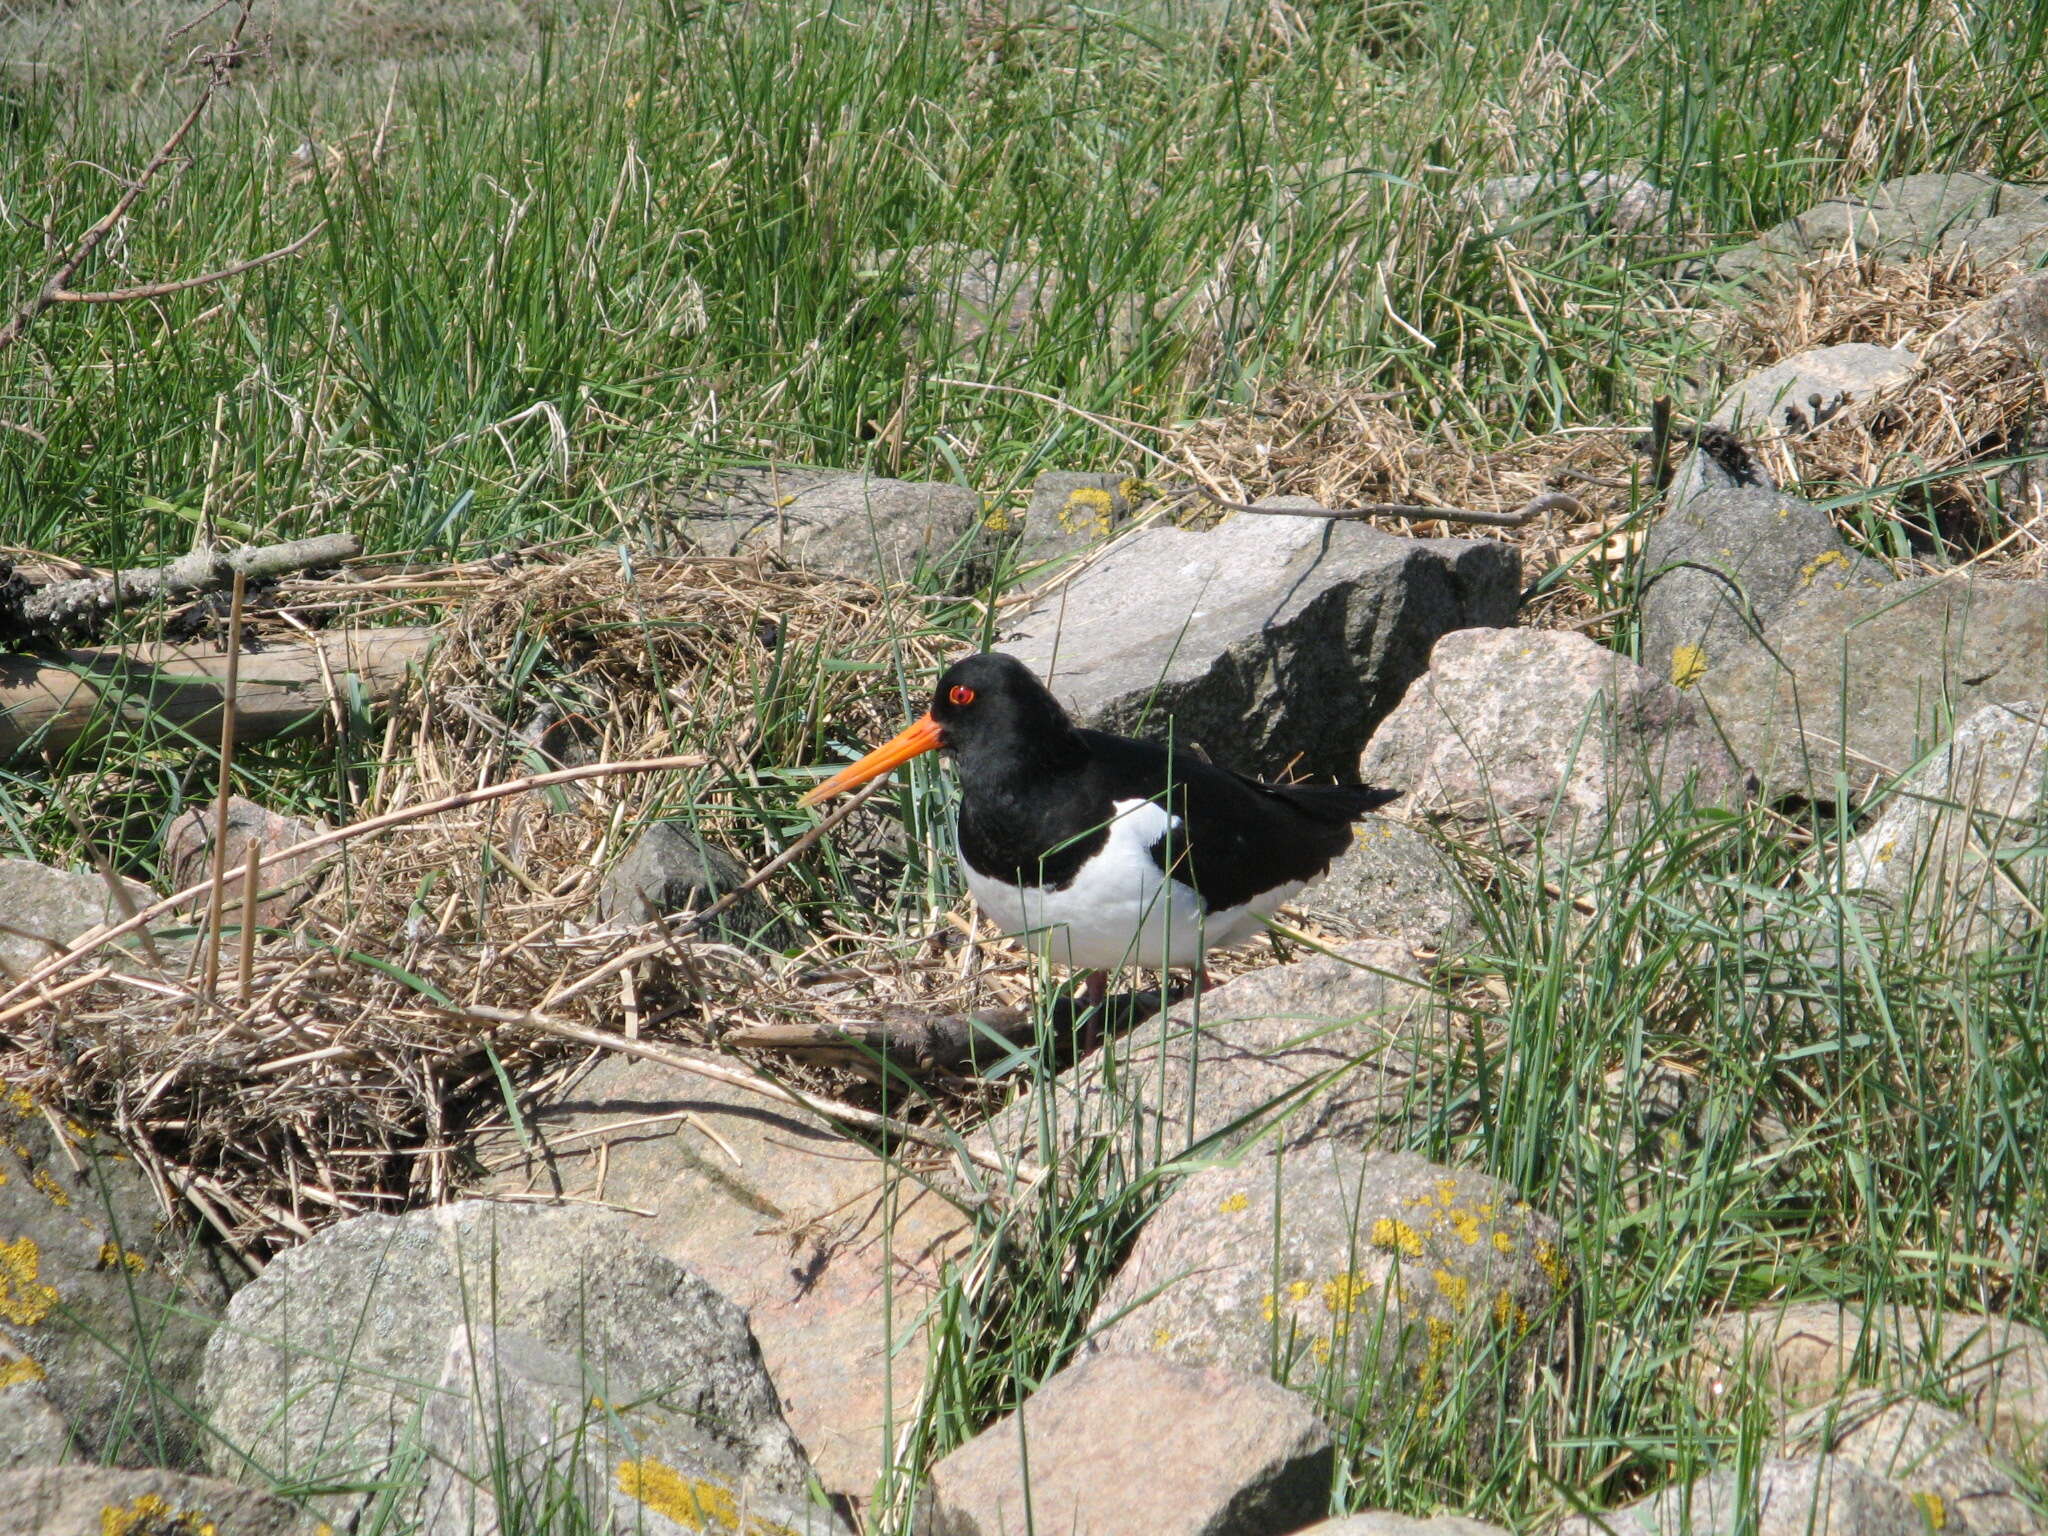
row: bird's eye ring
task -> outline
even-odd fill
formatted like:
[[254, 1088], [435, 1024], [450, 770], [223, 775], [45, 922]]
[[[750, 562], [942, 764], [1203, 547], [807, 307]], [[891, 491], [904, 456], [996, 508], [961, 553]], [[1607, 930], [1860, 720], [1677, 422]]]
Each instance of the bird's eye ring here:
[[972, 688], [962, 685], [954, 685], [949, 692], [949, 698], [951, 703], [957, 706], [964, 706], [972, 703], [975, 697], [975, 692]]

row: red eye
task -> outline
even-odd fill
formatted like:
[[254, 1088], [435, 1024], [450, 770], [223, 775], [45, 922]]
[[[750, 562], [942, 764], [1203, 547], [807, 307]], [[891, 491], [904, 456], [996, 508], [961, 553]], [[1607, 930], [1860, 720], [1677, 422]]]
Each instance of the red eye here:
[[949, 698], [951, 703], [957, 706], [964, 706], [972, 703], [976, 695], [972, 688], [962, 685], [954, 685], [949, 692]]

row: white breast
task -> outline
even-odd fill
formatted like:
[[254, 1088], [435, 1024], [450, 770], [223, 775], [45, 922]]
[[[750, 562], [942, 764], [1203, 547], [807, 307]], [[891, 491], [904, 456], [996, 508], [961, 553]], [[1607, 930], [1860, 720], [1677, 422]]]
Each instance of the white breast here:
[[1154, 968], [1197, 966], [1206, 950], [1240, 941], [1255, 929], [1260, 916], [1268, 915], [1301, 888], [1298, 883], [1279, 888], [1241, 906], [1210, 914], [1192, 887], [1166, 877], [1150, 851], [1164, 837], [1179, 837], [1182, 821], [1154, 802], [1134, 799], [1115, 802], [1106, 841], [1063, 890], [1016, 886], [979, 874], [961, 860], [964, 878], [980, 909], [1007, 934], [1021, 936], [1055, 963], [1081, 969], [1112, 969], [1129, 963]]

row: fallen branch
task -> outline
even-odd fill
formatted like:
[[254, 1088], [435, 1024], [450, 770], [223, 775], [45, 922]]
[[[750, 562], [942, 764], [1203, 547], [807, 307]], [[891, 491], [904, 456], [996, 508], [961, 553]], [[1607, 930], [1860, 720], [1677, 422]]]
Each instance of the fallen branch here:
[[[55, 753], [121, 730], [186, 736], [208, 747], [218, 738], [227, 695], [230, 656], [216, 649], [164, 642], [119, 649], [78, 649], [50, 658], [0, 658], [0, 762], [26, 752]], [[430, 627], [336, 632], [315, 637], [311, 644], [241, 654], [232, 709], [238, 741], [266, 740], [305, 725], [329, 712], [336, 688], [345, 685], [373, 707], [395, 701], [440, 636]]]
[[198, 276], [141, 285], [117, 290], [83, 291], [61, 288], [51, 295], [53, 302], [92, 304], [122, 303], [157, 298], [222, 281], [298, 253], [326, 227], [324, 220], [288, 244], [265, 253]]
[[908, 1007], [895, 1007], [877, 1019], [827, 1024], [762, 1025], [732, 1029], [722, 1037], [722, 1043], [774, 1051], [801, 1059], [811, 1065], [843, 1068], [868, 1077], [881, 1076], [879, 1064], [885, 1062], [914, 1079], [974, 1067], [979, 1056], [985, 1066], [992, 1047], [1028, 1043], [1037, 1033], [1032, 1011], [1021, 1007], [980, 1014], [934, 1014]]
[[[709, 765], [713, 759], [703, 753], [619, 762], [586, 764], [484, 786], [332, 829], [265, 856], [273, 866], [339, 844], [374, 835], [442, 813], [513, 796], [563, 783], [629, 774], [698, 768]], [[74, 941], [70, 948], [34, 967], [0, 997], [0, 1009], [42, 989], [54, 977], [105, 946], [137, 932], [164, 915], [197, 900], [209, 898], [217, 882], [210, 877], [147, 906], [116, 923], [91, 930]]]
[[1581, 504], [1567, 493], [1553, 492], [1542, 493], [1514, 512], [1506, 512], [1401, 503], [1374, 503], [1351, 508], [1291, 507], [1242, 503], [1227, 500], [1198, 485], [1197, 491], [1212, 503], [1229, 511], [1267, 515], [1318, 518], [1335, 521], [1393, 517], [1518, 528], [1551, 511], [1570, 513], [1581, 510]]
[[54, 582], [23, 597], [13, 612], [0, 611], [0, 643], [57, 641], [87, 633], [125, 606], [139, 602], [185, 598], [228, 587], [238, 574], [248, 581], [261, 581], [304, 570], [341, 563], [360, 554], [360, 542], [354, 535], [336, 534], [266, 546], [251, 546], [231, 551], [197, 550], [161, 566], [131, 569], [102, 576]]

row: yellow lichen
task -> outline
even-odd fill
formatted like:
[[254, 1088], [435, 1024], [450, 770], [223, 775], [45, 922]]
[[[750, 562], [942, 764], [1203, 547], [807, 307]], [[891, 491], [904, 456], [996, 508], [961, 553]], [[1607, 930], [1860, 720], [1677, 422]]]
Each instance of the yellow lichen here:
[[688, 1530], [737, 1536], [796, 1536], [788, 1527], [749, 1515], [743, 1523], [738, 1503], [730, 1486], [707, 1478], [692, 1478], [654, 1457], [619, 1462], [615, 1472], [620, 1491]]
[[43, 1380], [46, 1374], [40, 1363], [25, 1355], [0, 1363], [0, 1390]]
[[54, 1287], [39, 1282], [40, 1252], [33, 1239], [23, 1236], [12, 1242], [0, 1241], [0, 1319], [21, 1326], [31, 1326], [44, 1320], [57, 1304], [58, 1294]]
[[984, 526], [988, 531], [1002, 533], [1010, 531], [1012, 524], [1008, 510], [996, 508], [989, 511], [984, 517]]
[[1102, 488], [1083, 486], [1070, 492], [1058, 516], [1059, 525], [1067, 531], [1092, 537], [1108, 533], [1112, 527], [1115, 504], [1111, 492]]
[[102, 1507], [100, 1527], [102, 1536], [218, 1536], [218, 1526], [200, 1510], [179, 1509], [160, 1495], [145, 1493], [124, 1505], [107, 1505]]
[[1408, 1257], [1420, 1257], [1424, 1250], [1421, 1236], [1414, 1227], [1403, 1221], [1385, 1217], [1374, 1220], [1370, 1235], [1373, 1244], [1382, 1249], [1399, 1252]]
[[1446, 1217], [1462, 1242], [1468, 1246], [1477, 1245], [1482, 1225], [1476, 1214], [1454, 1207], [1446, 1213]]
[[1248, 1195], [1242, 1191], [1237, 1191], [1225, 1197], [1219, 1204], [1219, 1210], [1229, 1215], [1246, 1210], [1250, 1204]]
[[1322, 1298], [1327, 1311], [1341, 1319], [1357, 1309], [1365, 1297], [1373, 1288], [1374, 1282], [1370, 1277], [1354, 1271], [1344, 1271], [1334, 1276], [1321, 1287]]
[[1502, 1254], [1512, 1253], [1513, 1243], [1511, 1235], [1504, 1231], [1496, 1230], [1492, 1235], [1492, 1242], [1495, 1249]]
[[[1173, 1336], [1170, 1329], [1163, 1325], [1155, 1330], [1152, 1342], [1155, 1350], [1163, 1351], [1169, 1348], [1173, 1340]], [[1272, 1300], [1269, 1295], [1268, 1301]]]
[[27, 1090], [17, 1085], [10, 1085], [6, 1091], [5, 1102], [16, 1114], [24, 1117], [36, 1113], [38, 1103]]
[[148, 1262], [146, 1257], [132, 1251], [125, 1251], [112, 1241], [102, 1243], [99, 1255], [100, 1268], [126, 1267], [130, 1273], [139, 1275], [147, 1272]]
[[1561, 1291], [1566, 1289], [1570, 1281], [1570, 1269], [1567, 1260], [1553, 1245], [1545, 1241], [1537, 1241], [1534, 1250], [1534, 1257], [1556, 1290]]
[[1910, 1492], [1909, 1496], [1913, 1503], [1919, 1507], [1931, 1530], [1938, 1532], [1946, 1528], [1949, 1520], [1945, 1502], [1936, 1492], [1922, 1490]]
[[1670, 666], [1670, 678], [1673, 686], [1682, 690], [1690, 688], [1708, 672], [1708, 659], [1704, 650], [1698, 646], [1682, 645], [1673, 648]]
[[1839, 564], [1846, 568], [1849, 563], [1847, 553], [1839, 548], [1822, 552], [1806, 563], [1801, 569], [1800, 578], [1802, 584], [1810, 584], [1818, 574], [1830, 565]]
[[1470, 1279], [1439, 1266], [1434, 1272], [1433, 1277], [1438, 1290], [1452, 1305], [1455, 1309], [1462, 1310], [1469, 1300]]
[[1510, 1329], [1517, 1335], [1526, 1333], [1529, 1327], [1529, 1320], [1525, 1309], [1515, 1302], [1510, 1292], [1504, 1289], [1496, 1295], [1493, 1310], [1496, 1322], [1502, 1329]]
[[1277, 1320], [1279, 1308], [1278, 1299], [1274, 1293], [1268, 1292], [1262, 1296], [1261, 1307], [1263, 1318], [1268, 1324]]
[[46, 1169], [37, 1169], [31, 1176], [31, 1184], [48, 1199], [52, 1204], [61, 1208], [71, 1206], [71, 1197]]

